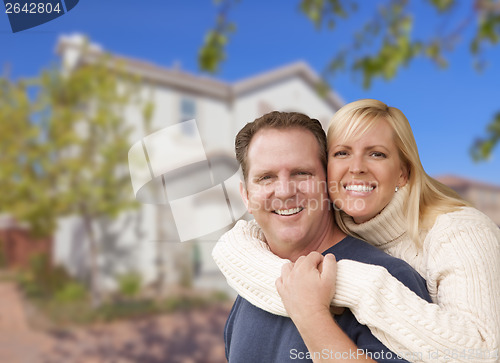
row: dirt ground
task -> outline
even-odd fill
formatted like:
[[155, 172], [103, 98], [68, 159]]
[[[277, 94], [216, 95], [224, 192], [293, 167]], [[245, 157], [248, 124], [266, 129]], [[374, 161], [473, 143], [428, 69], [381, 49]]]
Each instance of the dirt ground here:
[[35, 330], [27, 322], [22, 299], [14, 284], [7, 282], [0, 282], [0, 362], [6, 363], [158, 363], [225, 362], [223, 335], [223, 328], [230, 309], [230, 304], [189, 311], [183, 311], [157, 317], [95, 325], [83, 328], [57, 329], [49, 331]]

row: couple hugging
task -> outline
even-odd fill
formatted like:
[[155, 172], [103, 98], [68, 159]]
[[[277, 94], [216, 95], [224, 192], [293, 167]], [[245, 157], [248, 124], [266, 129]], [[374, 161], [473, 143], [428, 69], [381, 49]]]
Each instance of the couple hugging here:
[[401, 111], [376, 100], [361, 100], [346, 105], [335, 113], [326, 135], [318, 121], [299, 113], [271, 112], [244, 126], [236, 137], [235, 152], [242, 171], [241, 195], [254, 221], [239, 221], [232, 230], [223, 235], [213, 251], [214, 260], [238, 295], [225, 326], [226, 356], [229, 362], [342, 361], [425, 361], [497, 362], [500, 337], [500, 229], [486, 216], [472, 207], [452, 190], [428, 176], [423, 169], [410, 125]]

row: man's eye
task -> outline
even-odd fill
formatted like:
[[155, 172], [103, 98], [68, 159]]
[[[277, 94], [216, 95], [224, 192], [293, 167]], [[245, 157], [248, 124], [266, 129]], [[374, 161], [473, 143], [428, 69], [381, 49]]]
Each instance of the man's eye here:
[[308, 172], [298, 172], [295, 174], [300, 175], [307, 176], [312, 175]]

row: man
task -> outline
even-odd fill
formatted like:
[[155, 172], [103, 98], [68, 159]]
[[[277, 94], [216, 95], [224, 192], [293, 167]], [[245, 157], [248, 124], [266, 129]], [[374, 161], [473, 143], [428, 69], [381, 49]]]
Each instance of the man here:
[[[254, 306], [242, 297], [238, 296], [228, 319], [225, 331], [226, 355], [229, 362], [264, 362], [340, 360], [372, 361], [370, 357], [386, 361], [403, 361], [376, 339], [367, 327], [360, 324], [348, 309], [334, 316], [325, 313], [333, 296], [335, 284], [335, 259], [345, 258], [386, 266], [390, 272], [390, 267], [397, 266], [398, 273], [408, 275], [401, 278], [402, 282], [422, 297], [430, 301], [423, 279], [404, 262], [391, 257], [364, 242], [347, 236], [336, 226], [326, 188], [326, 136], [319, 122], [299, 113], [272, 112], [248, 124], [238, 133], [235, 143], [236, 157], [241, 166], [244, 180], [240, 187], [240, 191], [247, 208], [261, 228], [267, 245], [275, 255], [294, 262], [296, 266], [284, 265], [281, 279], [276, 284], [292, 319], [271, 314]], [[311, 297], [290, 298], [291, 293], [284, 286], [291, 275], [317, 268], [318, 274], [318, 284], [311, 287]], [[331, 285], [330, 289], [314, 287]], [[296, 307], [297, 302], [305, 306]]]

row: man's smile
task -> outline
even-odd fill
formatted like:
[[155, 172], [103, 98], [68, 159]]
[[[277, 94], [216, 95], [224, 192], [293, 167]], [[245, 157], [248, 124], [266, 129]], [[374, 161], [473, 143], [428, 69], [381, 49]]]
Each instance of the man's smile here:
[[298, 207], [296, 208], [286, 209], [282, 209], [274, 210], [273, 213], [283, 216], [287, 216], [294, 215], [300, 212], [305, 208], [301, 207]]

